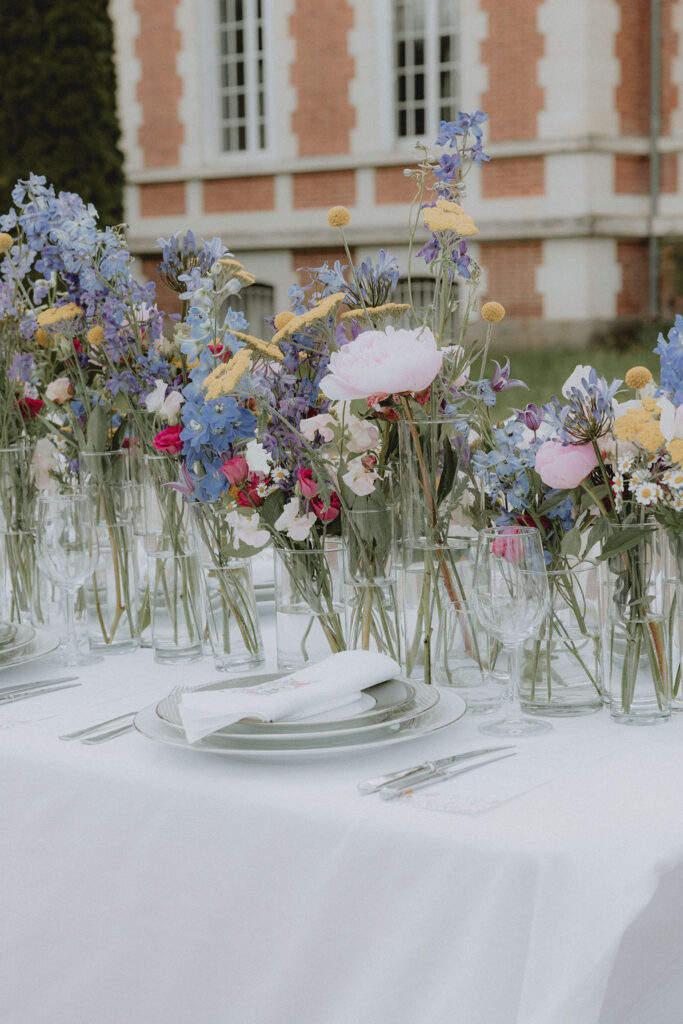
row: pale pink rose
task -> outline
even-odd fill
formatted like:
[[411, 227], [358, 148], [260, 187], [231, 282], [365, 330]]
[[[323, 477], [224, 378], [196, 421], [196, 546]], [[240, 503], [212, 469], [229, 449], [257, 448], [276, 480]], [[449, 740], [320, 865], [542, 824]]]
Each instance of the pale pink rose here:
[[45, 395], [48, 400], [58, 405], [64, 404], [72, 398], [74, 394], [74, 387], [71, 381], [66, 378], [58, 378], [50, 383], [46, 389]]
[[426, 327], [415, 330], [397, 330], [390, 326], [384, 331], [365, 331], [331, 355], [329, 374], [322, 379], [320, 387], [324, 394], [335, 400], [349, 400], [365, 398], [379, 394], [397, 394], [423, 391], [430, 385], [441, 368], [443, 357], [432, 332]]
[[555, 440], [548, 440], [542, 444], [536, 455], [535, 468], [545, 485], [554, 489], [570, 489], [578, 486], [599, 464], [592, 444], [565, 445]]
[[379, 479], [379, 475], [375, 472], [372, 467], [368, 467], [362, 458], [356, 458], [349, 461], [346, 472], [342, 478], [344, 482], [356, 495], [363, 496], [371, 494], [375, 489], [375, 482]]
[[300, 431], [304, 438], [311, 442], [315, 440], [316, 431], [323, 443], [328, 443], [333, 440], [334, 434], [329, 424], [335, 424], [335, 418], [329, 413], [309, 417], [301, 420], [299, 426]]

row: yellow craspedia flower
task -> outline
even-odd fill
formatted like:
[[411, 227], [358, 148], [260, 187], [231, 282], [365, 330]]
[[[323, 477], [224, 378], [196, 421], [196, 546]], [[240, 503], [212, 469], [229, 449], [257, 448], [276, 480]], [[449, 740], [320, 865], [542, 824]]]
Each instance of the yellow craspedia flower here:
[[0, 253], [4, 253], [10, 250], [14, 242], [14, 240], [10, 234], [3, 231], [0, 235]]
[[217, 367], [204, 379], [203, 384], [207, 393], [207, 399], [211, 400], [229, 395], [234, 389], [238, 382], [251, 365], [251, 359], [247, 348], [242, 348], [226, 363], [222, 363]]
[[87, 333], [86, 337], [89, 344], [94, 347], [99, 347], [104, 341], [104, 327], [97, 325], [90, 328]]
[[51, 307], [39, 313], [36, 318], [38, 323], [41, 327], [51, 326], [55, 324], [76, 318], [82, 314], [83, 310], [74, 303], [70, 302], [62, 306], [56, 307]]
[[652, 374], [650, 370], [642, 366], [636, 366], [628, 370], [625, 377], [625, 382], [628, 387], [635, 389], [644, 388], [652, 379]]
[[683, 464], [683, 439], [679, 438], [676, 438], [668, 444], [667, 449], [672, 461]]
[[654, 453], [664, 446], [666, 442], [658, 423], [653, 421], [639, 427], [636, 434], [636, 441], [650, 453]]
[[482, 319], [493, 324], [500, 321], [505, 317], [505, 309], [503, 305], [496, 301], [489, 301], [482, 306], [481, 313]]
[[328, 212], [327, 217], [328, 223], [331, 227], [338, 228], [344, 227], [350, 222], [351, 216], [349, 210], [343, 206], [339, 205], [331, 208]]
[[287, 323], [294, 318], [294, 314], [289, 311], [283, 311], [275, 316], [274, 321], [275, 330], [278, 331], [285, 327]]

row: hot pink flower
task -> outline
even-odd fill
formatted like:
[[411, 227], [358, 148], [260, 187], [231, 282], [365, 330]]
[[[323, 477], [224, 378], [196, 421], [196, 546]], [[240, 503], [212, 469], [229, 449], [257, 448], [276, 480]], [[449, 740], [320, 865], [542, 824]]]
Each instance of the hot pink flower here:
[[519, 527], [510, 527], [503, 530], [498, 538], [492, 542], [492, 553], [501, 557], [508, 562], [515, 563], [521, 559], [523, 547], [519, 539], [516, 539], [520, 532]]
[[535, 468], [545, 485], [554, 489], [570, 489], [578, 486], [599, 464], [592, 444], [565, 445], [555, 440], [548, 440], [542, 444], [536, 455]]
[[231, 485], [239, 487], [243, 486], [247, 481], [249, 474], [249, 468], [247, 460], [242, 456], [236, 456], [221, 465], [220, 470], [227, 478]]
[[153, 442], [154, 446], [158, 451], [167, 453], [173, 455], [181, 453], [183, 448], [183, 443], [180, 438], [180, 434], [182, 429], [182, 425], [176, 425], [164, 429], [155, 436]]
[[318, 488], [316, 483], [313, 479], [313, 471], [309, 468], [303, 468], [298, 471], [298, 487], [302, 496], [308, 498], [312, 498], [316, 496], [318, 492]]
[[310, 504], [311, 509], [320, 520], [327, 523], [333, 521], [338, 517], [341, 507], [339, 496], [334, 492], [331, 494], [329, 506], [325, 506], [324, 502], [318, 497], [311, 499]]
[[321, 380], [320, 387], [324, 394], [335, 400], [351, 400], [386, 394], [417, 393], [424, 391], [431, 383], [441, 368], [443, 357], [432, 332], [426, 327], [414, 330], [397, 330], [390, 326], [384, 331], [365, 331], [330, 356], [330, 373]]

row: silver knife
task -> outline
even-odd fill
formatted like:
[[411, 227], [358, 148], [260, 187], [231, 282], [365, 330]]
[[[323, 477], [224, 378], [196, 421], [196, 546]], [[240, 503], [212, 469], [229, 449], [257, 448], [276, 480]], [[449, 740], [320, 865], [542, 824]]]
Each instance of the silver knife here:
[[382, 789], [379, 796], [383, 799], [388, 800], [409, 795], [415, 790], [429, 786], [453, 777], [476, 769], [491, 763], [514, 756], [518, 753], [514, 750], [503, 754], [472, 764], [458, 765], [453, 767], [440, 770], [413, 783], [412, 779], [407, 779], [407, 784], [404, 788], [388, 786]]
[[427, 773], [431, 775], [441, 769], [464, 760], [504, 750], [513, 749], [512, 745], [469, 751], [447, 757], [421, 763], [402, 770], [366, 780], [358, 784], [359, 791], [364, 795], [375, 792], [398, 781], [402, 781], [419, 774]]
[[62, 682], [25, 690], [9, 691], [0, 697], [0, 704], [13, 703], [33, 697], [43, 695], [57, 691], [64, 690], [81, 686], [81, 682]]
[[75, 676], [59, 677], [39, 680], [35, 680], [28, 682], [17, 682], [6, 685], [4, 688], [0, 688], [0, 698], [10, 693], [17, 693], [31, 690], [37, 688], [41, 688], [45, 686], [71, 682], [80, 678]]

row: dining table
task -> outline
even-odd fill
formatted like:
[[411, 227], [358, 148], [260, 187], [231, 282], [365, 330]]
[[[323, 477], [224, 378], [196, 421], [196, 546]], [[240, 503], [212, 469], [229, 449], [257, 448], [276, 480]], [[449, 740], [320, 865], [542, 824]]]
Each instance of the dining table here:
[[[394, 745], [258, 760], [154, 742], [135, 730], [93, 746], [58, 738], [96, 722], [154, 705], [175, 686], [198, 686], [219, 676], [209, 656], [192, 664], [157, 664], [146, 648], [71, 670], [60, 667], [58, 654], [0, 672], [0, 689], [15, 681], [74, 674], [81, 685], [0, 705], [0, 930], [1, 1024], [421, 1024], [679, 1024], [683, 1012], [683, 715], [649, 728], [612, 723], [608, 712], [554, 719], [550, 734], [513, 741], [516, 755], [390, 801], [357, 789], [364, 779], [431, 759], [492, 745], [477, 732], [481, 716], [469, 712], [438, 732]], [[258, 671], [275, 671], [273, 614], [266, 605], [263, 619], [267, 661]]]

